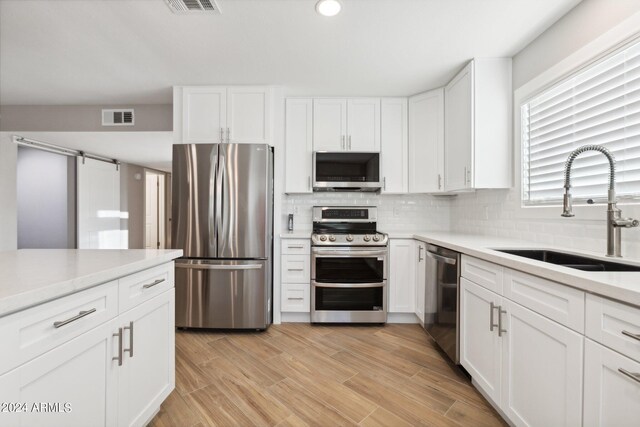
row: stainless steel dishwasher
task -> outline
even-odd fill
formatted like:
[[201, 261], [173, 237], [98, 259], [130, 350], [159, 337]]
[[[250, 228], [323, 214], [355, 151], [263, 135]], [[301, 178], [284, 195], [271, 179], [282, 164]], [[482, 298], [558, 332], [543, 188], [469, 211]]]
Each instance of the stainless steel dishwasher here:
[[427, 245], [426, 279], [425, 288], [425, 306], [424, 327], [453, 362], [459, 365], [459, 308], [460, 260], [460, 253], [437, 246]]

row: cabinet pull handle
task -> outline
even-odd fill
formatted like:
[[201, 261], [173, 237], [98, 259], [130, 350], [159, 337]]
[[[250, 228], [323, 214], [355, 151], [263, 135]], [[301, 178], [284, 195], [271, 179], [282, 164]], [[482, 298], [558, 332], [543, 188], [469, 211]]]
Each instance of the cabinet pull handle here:
[[465, 165], [464, 170], [464, 183], [466, 187], [467, 181], [467, 168]]
[[421, 246], [418, 246], [418, 261], [420, 262], [424, 260], [424, 258], [422, 256], [423, 246], [419, 245]]
[[123, 362], [123, 330], [122, 328], [118, 328], [118, 333], [113, 334], [114, 337], [118, 337], [118, 356], [114, 357], [112, 357], [112, 360], [117, 360], [118, 362], [118, 366], [122, 366]]
[[349, 135], [348, 138], [348, 150], [351, 150], [351, 135]]
[[220, 127], [220, 143], [223, 143], [224, 141], [224, 131], [222, 127]]
[[624, 335], [634, 339], [640, 341], [640, 334], [636, 334], [623, 330], [621, 333]]
[[96, 308], [92, 308], [92, 309], [84, 311], [80, 311], [79, 314], [68, 319], [61, 321], [56, 321], [52, 324], [55, 328], [59, 328], [63, 326], [73, 322], [77, 320], [95, 312], [96, 312]]
[[291, 249], [302, 249], [305, 247], [302, 245], [288, 245], [288, 248]]
[[442, 187], [442, 179], [441, 174], [438, 174], [438, 189], [441, 189]]
[[143, 285], [142, 289], [147, 289], [155, 286], [165, 281], [165, 279], [158, 279], [153, 282], [148, 284]]
[[501, 337], [502, 335], [503, 334], [507, 332], [507, 330], [506, 329], [502, 329], [502, 314], [506, 314], [507, 313], [506, 310], [502, 310], [502, 306], [498, 306], [498, 336]]
[[288, 271], [304, 271], [304, 269], [302, 268], [289, 268]]
[[341, 137], [341, 148], [344, 150], [346, 150], [345, 140], [345, 136], [343, 134]]
[[640, 383], [640, 373], [634, 373], [626, 370], [622, 368], [619, 368], [618, 371], [624, 375], [639, 383]]
[[133, 353], [134, 333], [134, 328], [133, 321], [130, 321], [130, 322], [129, 326], [122, 328], [125, 330], [129, 330], [129, 347], [128, 349], [124, 349], [123, 352], [128, 353], [130, 357], [133, 357]]
[[494, 310], [499, 307], [497, 306], [492, 302], [490, 304], [490, 331], [493, 331], [495, 327], [496, 327], [500, 326], [498, 324], [494, 324]]
[[291, 300], [302, 300], [305, 298], [301, 297], [289, 297], [286, 299]]
[[386, 177], [383, 177], [383, 190], [386, 190]]
[[310, 191], [312, 187], [311, 182], [311, 176], [308, 176], [308, 188]]
[[230, 143], [230, 128], [227, 127], [227, 143]]

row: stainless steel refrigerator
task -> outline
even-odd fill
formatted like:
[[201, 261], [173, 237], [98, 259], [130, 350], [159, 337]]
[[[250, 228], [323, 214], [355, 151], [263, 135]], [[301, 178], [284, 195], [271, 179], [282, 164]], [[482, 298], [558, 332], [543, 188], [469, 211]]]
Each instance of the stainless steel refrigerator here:
[[184, 251], [183, 258], [176, 260], [175, 280], [176, 292], [176, 327], [205, 328], [266, 329], [272, 322], [273, 182], [273, 149], [265, 144], [184, 144], [173, 146], [172, 203], [172, 247]]

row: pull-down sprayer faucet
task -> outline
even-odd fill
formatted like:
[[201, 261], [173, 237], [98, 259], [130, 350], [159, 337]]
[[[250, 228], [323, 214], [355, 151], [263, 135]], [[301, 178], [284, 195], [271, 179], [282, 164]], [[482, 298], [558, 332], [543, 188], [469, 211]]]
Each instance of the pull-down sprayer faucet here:
[[621, 257], [621, 227], [627, 228], [636, 227], [640, 224], [638, 220], [630, 218], [621, 218], [621, 211], [617, 206], [615, 187], [615, 159], [608, 149], [599, 145], [585, 145], [574, 150], [570, 154], [565, 163], [564, 182], [563, 217], [573, 217], [572, 206], [572, 200], [570, 192], [571, 184], [571, 168], [574, 161], [579, 155], [587, 151], [596, 151], [601, 153], [609, 160], [609, 180], [607, 218], [607, 256], [614, 257]]

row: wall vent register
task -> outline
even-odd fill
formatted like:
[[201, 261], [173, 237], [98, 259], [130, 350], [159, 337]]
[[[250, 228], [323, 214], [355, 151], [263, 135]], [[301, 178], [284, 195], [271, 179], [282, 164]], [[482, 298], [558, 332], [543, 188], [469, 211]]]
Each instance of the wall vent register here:
[[208, 13], [221, 14], [221, 11], [218, 4], [215, 0], [165, 0], [165, 1], [174, 14]]
[[132, 126], [135, 124], [134, 111], [133, 109], [102, 109], [102, 126]]

